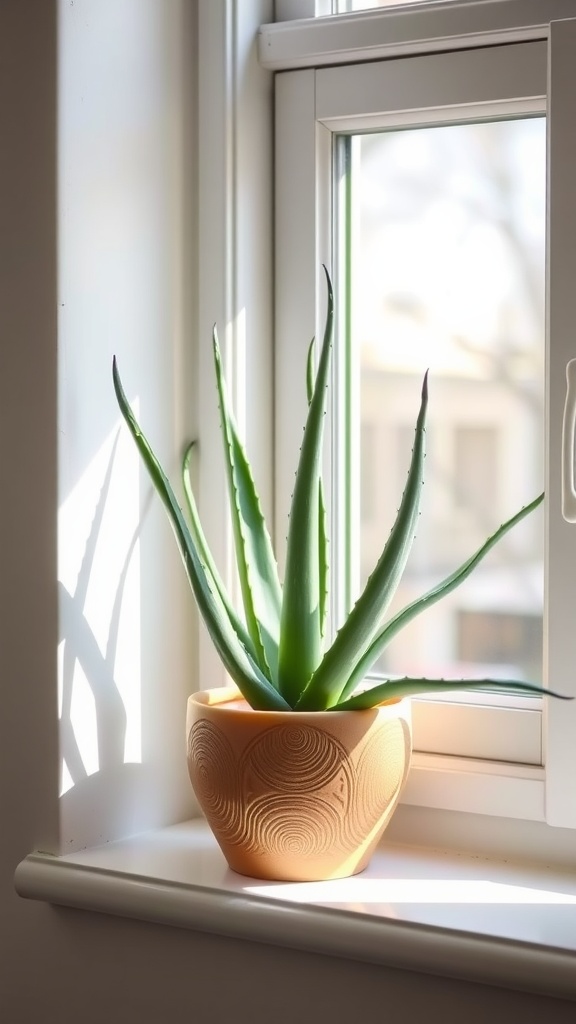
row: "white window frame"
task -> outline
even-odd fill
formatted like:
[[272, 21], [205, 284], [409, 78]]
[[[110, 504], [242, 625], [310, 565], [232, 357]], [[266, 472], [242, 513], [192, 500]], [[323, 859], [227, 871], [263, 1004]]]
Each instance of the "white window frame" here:
[[333, 4], [333, 0], [275, 0], [275, 18], [276, 22], [282, 22], [326, 16], [333, 14], [334, 9]]
[[[277, 139], [276, 300], [276, 500], [278, 537], [288, 504], [290, 480], [288, 468], [294, 461], [293, 423], [304, 418], [304, 401], [297, 368], [302, 366], [311, 322], [321, 323], [322, 292], [318, 272], [321, 262], [331, 263], [330, 201], [325, 184], [330, 180], [332, 131], [350, 127], [350, 115], [359, 109], [355, 87], [364, 102], [376, 80], [380, 94], [388, 97], [400, 75], [398, 108], [409, 108], [413, 123], [422, 123], [422, 103], [412, 96], [413, 78], [409, 65], [402, 81], [402, 64], [365, 64], [350, 75], [346, 68], [323, 69], [326, 63], [357, 63], [359, 38], [369, 21], [372, 39], [398, 33], [398, 8], [293, 25], [265, 27], [261, 32], [260, 53], [267, 66], [278, 66], [279, 51], [291, 73], [277, 75], [276, 96]], [[424, 28], [435, 39], [439, 35], [432, 22], [452, 9], [454, 30], [446, 50], [474, 50], [450, 55], [453, 61], [464, 61], [471, 82], [476, 61], [481, 79], [482, 52], [477, 50], [481, 24], [483, 46], [501, 45], [507, 38], [527, 43], [519, 51], [520, 78], [526, 72], [526, 84], [508, 101], [508, 110], [538, 109], [548, 91], [547, 109], [552, 156], [549, 213], [550, 279], [549, 283], [550, 327], [556, 337], [553, 365], [548, 358], [547, 389], [549, 448], [556, 456], [549, 461], [546, 491], [548, 495], [547, 537], [553, 522], [554, 544], [548, 543], [547, 562], [554, 574], [576, 561], [575, 539], [560, 513], [560, 459], [566, 364], [570, 356], [570, 317], [572, 298], [563, 259], [570, 250], [571, 215], [562, 217], [571, 168], [576, 166], [563, 126], [573, 122], [576, 105], [562, 82], [571, 74], [572, 25], [550, 26], [534, 22], [535, 6], [528, 0], [502, 0], [496, 3], [429, 5], [404, 14], [404, 39], [387, 45], [387, 57], [410, 52], [428, 54], [430, 47], [418, 35]], [[569, 740], [576, 734], [576, 707], [549, 701], [544, 706], [542, 759], [545, 767], [523, 763], [522, 740], [486, 759], [417, 753], [404, 800], [407, 804], [541, 821], [576, 828], [576, 812], [564, 781], [576, 768], [576, 745]], [[568, 622], [570, 603], [564, 588], [548, 591], [548, 626], [545, 639], [552, 681], [564, 692], [576, 693], [576, 686], [561, 668], [576, 658]], [[516, 734], [524, 718], [533, 737], [535, 721], [541, 714], [530, 701], [521, 709], [493, 709], [487, 716], [509, 717], [504, 730]], [[472, 708], [470, 703], [435, 708], [439, 718], [454, 715], [456, 727]], [[553, 17], [576, 13], [576, 4], [552, 0], [547, 9]], [[540, 61], [540, 81], [536, 92], [530, 86], [534, 61]], [[492, 80], [486, 82], [482, 101], [490, 102]], [[504, 49], [490, 51], [497, 61], [505, 58]], [[297, 197], [297, 203], [282, 202], [282, 195]], [[464, 101], [475, 104], [473, 86]], [[547, 89], [545, 64], [553, 69]], [[422, 57], [437, 64], [446, 57]], [[440, 89], [437, 106], [444, 106]], [[524, 21], [512, 22], [523, 12]], [[319, 54], [319, 39], [326, 48]], [[379, 119], [381, 107], [372, 112]]]
[[[267, 520], [272, 514], [272, 461], [273, 411], [272, 407], [273, 205], [272, 75], [259, 66], [256, 51], [258, 27], [273, 14], [273, 0], [198, 0], [199, 61], [198, 66], [198, 234], [196, 350], [198, 380], [203, 383], [197, 390], [199, 434], [198, 487], [200, 513], [213, 552], [235, 597], [239, 597], [225, 477], [222, 468], [222, 447], [210, 337], [216, 323], [236, 416], [247, 445]], [[226, 673], [205, 630], [199, 630], [198, 680], [201, 688], [226, 683]]]
[[412, 4], [408, 0], [403, 7], [381, 8], [327, 16], [324, 0], [276, 0], [276, 22], [262, 26], [259, 39], [260, 59], [263, 67], [273, 71], [370, 61], [414, 53], [435, 52], [547, 38], [550, 23], [575, 17], [574, 0], [443, 0]]

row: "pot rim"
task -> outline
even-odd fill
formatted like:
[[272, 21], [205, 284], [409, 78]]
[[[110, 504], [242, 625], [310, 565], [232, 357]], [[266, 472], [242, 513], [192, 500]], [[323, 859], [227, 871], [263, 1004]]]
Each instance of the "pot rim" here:
[[[276, 710], [257, 710], [252, 708], [235, 685], [228, 685], [197, 691], [191, 694], [187, 702], [202, 707], [209, 707], [213, 712], [249, 714], [265, 718], [278, 717], [282, 719], [288, 716], [295, 716], [301, 721], [308, 717], [312, 717], [316, 720], [322, 717], [327, 717], [331, 720], [345, 716], [373, 716], [378, 713], [393, 709], [397, 712], [405, 712], [410, 706], [411, 697], [396, 697], [385, 703], [377, 705], [371, 708], [357, 709], [310, 711], [298, 711], [291, 709], [284, 711]], [[235, 704], [240, 706], [230, 706]]]

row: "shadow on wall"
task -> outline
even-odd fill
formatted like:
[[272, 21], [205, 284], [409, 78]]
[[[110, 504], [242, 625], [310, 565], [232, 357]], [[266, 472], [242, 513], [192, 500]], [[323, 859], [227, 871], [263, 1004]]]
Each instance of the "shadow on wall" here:
[[103, 653], [85, 616], [85, 604], [107, 497], [109, 490], [117, 444], [116, 438], [99, 498], [74, 592], [70, 594], [63, 584], [59, 581], [59, 599], [60, 621], [59, 643], [63, 645], [61, 676], [61, 746], [62, 756], [73, 786], [89, 777], [73, 726], [71, 714], [75, 664], [79, 662], [94, 699], [97, 735], [98, 760], [101, 770], [112, 769], [123, 763], [126, 732], [126, 710], [114, 678], [114, 669], [117, 647], [121, 606], [128, 569], [140, 528], [134, 532], [120, 577], [113, 606], [105, 651]]
[[[142, 515], [127, 533], [126, 518], [112, 551], [109, 541], [119, 502], [126, 514], [129, 491], [119, 496], [118, 489], [127, 476], [117, 464], [120, 432], [116, 433], [104, 470], [101, 488], [95, 496], [91, 521], [87, 520], [86, 500], [82, 499], [84, 517], [64, 508], [60, 542], [61, 552], [66, 551], [67, 541], [74, 547], [70, 518], [74, 518], [76, 531], [81, 528], [82, 518], [89, 529], [74, 586], [69, 588], [59, 580], [59, 651], [62, 851], [99, 843], [139, 827], [139, 796], [148, 783], [141, 760], [140, 685], [139, 675], [140, 635], [137, 586], [127, 586], [131, 575], [135, 584], [139, 578], [139, 542], [143, 518], [151, 501], [149, 493]], [[89, 473], [84, 485], [93, 493], [94, 473]], [[137, 488], [132, 499], [132, 522], [136, 516]]]

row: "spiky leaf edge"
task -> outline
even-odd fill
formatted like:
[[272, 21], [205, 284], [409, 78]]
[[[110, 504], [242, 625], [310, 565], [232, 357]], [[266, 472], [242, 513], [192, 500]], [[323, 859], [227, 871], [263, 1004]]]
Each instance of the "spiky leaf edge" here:
[[199, 557], [205, 568], [206, 574], [217, 591], [233, 628], [239, 639], [255, 662], [256, 658], [251, 638], [231, 603], [225, 587], [213, 558], [204, 533], [190, 479], [190, 464], [192, 453], [196, 446], [196, 442], [191, 442], [184, 455], [182, 466], [182, 483], [189, 516], [191, 534], [195, 544]]
[[239, 437], [233, 415], [229, 404], [216, 328], [213, 330], [213, 346], [230, 505], [237, 563], [247, 627], [252, 640], [260, 668], [275, 686], [278, 674], [278, 652], [282, 595], [277, 565], [247, 456]]
[[297, 710], [325, 710], [336, 703], [342, 689], [342, 678], [348, 679], [362, 653], [372, 638], [380, 620], [395, 592], [405, 566], [413, 542], [419, 511], [425, 453], [425, 428], [428, 399], [427, 372], [423, 382], [421, 400], [407, 482], [395, 522], [380, 558], [363, 591], [308, 684], [296, 706]]
[[501, 540], [504, 535], [540, 505], [545, 496], [543, 491], [538, 497], [521, 509], [494, 532], [477, 551], [456, 570], [429, 591], [399, 611], [380, 631], [357, 663], [343, 689], [338, 701], [338, 705], [352, 694], [376, 660], [395, 635], [417, 616], [458, 587], [472, 572], [489, 551]]
[[320, 567], [318, 553], [318, 493], [323, 432], [331, 354], [334, 307], [332, 284], [327, 270], [324, 266], [328, 292], [325, 328], [313, 393], [309, 406], [291, 504], [285, 569], [279, 655], [279, 690], [293, 707], [321, 660], [322, 644], [320, 622]]
[[[328, 542], [326, 525], [327, 519], [322, 480], [320, 476], [318, 484], [318, 542], [320, 630], [322, 639], [325, 635], [328, 601]], [[314, 358], [315, 340], [313, 338], [308, 351], [306, 381], [308, 405], [311, 401], [314, 389]]]
[[399, 698], [421, 694], [460, 691], [473, 691], [492, 689], [511, 691], [529, 696], [540, 695], [569, 701], [575, 698], [535, 685], [516, 680], [472, 679], [448, 680], [404, 677], [399, 679], [389, 680], [371, 689], [363, 691], [327, 710], [336, 711], [363, 710], [373, 708]]
[[257, 710], [290, 710], [289, 706], [260, 671], [235, 633], [216, 589], [212, 587], [171, 486], [135, 417], [123, 389], [115, 356], [113, 362], [113, 379], [115, 392], [121, 412], [140, 453], [154, 486], [166, 509], [175, 535], [189, 580], [200, 611], [215, 647], [225, 667], [250, 705]]

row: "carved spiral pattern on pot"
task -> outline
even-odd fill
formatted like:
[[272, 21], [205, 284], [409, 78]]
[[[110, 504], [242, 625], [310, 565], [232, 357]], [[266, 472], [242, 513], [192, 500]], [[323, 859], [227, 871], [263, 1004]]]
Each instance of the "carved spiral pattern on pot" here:
[[347, 751], [336, 739], [320, 729], [307, 725], [280, 726], [268, 730], [253, 741], [245, 752], [242, 761], [243, 774], [249, 771], [268, 789], [280, 792], [310, 793], [319, 790], [333, 781], [346, 763]]
[[189, 735], [188, 748], [188, 761], [191, 780], [198, 799], [213, 829], [233, 843], [238, 840], [242, 826], [238, 795], [237, 772], [233, 750], [220, 729], [206, 721], [199, 721], [193, 725]]
[[290, 795], [277, 794], [259, 797], [252, 802], [247, 810], [245, 821], [245, 840], [247, 849], [251, 852], [280, 856], [312, 857], [325, 854], [339, 844], [342, 823], [341, 816], [335, 807], [318, 796], [299, 796], [296, 803]]
[[357, 795], [354, 801], [348, 827], [351, 839], [358, 840], [376, 826], [391, 805], [403, 782], [406, 759], [406, 740], [402, 720], [391, 720], [384, 723], [369, 739], [362, 750], [357, 764]]
[[191, 780], [205, 815], [223, 849], [239, 851], [238, 856], [248, 856], [237, 869], [261, 877], [303, 877], [299, 867], [294, 876], [291, 864], [307, 862], [311, 877], [319, 877], [333, 865], [346, 864], [381, 833], [396, 802], [408, 766], [410, 742], [409, 728], [402, 720], [392, 719], [382, 722], [366, 737], [360, 730], [350, 742], [350, 751], [338, 738], [320, 728], [306, 723], [275, 725], [252, 737], [244, 749], [238, 739], [238, 753], [219, 726], [202, 718], [194, 723], [189, 735], [188, 761]]

